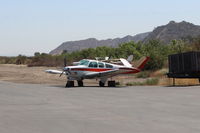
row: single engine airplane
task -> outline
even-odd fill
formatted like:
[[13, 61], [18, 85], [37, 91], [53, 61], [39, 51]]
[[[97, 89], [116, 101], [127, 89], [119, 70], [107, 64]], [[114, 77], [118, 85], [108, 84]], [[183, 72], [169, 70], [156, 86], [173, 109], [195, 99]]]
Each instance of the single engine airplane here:
[[[74, 87], [74, 81], [76, 80], [78, 84], [79, 87], [83, 86], [83, 80], [86, 79], [100, 79], [99, 81], [99, 85], [100, 87], [104, 87], [106, 82], [108, 79], [118, 75], [129, 74], [134, 74], [140, 72], [149, 59], [149, 57], [144, 57], [139, 60], [138, 63], [133, 66], [130, 62], [132, 61], [133, 57], [134, 56], [129, 56], [127, 60], [122, 58], [118, 59], [110, 60], [106, 56], [105, 60], [99, 60], [98, 58], [95, 60], [89, 59], [85, 59], [78, 61], [80, 62], [75, 62], [74, 61], [73, 66], [66, 66], [66, 60], [65, 58], [63, 71], [53, 70], [46, 70], [47, 73], [56, 74], [60, 74], [61, 77], [64, 73], [67, 77], [67, 80], [66, 87]], [[113, 80], [109, 80], [108, 82], [108, 86], [110, 87], [114, 87], [116, 86], [116, 82]]]

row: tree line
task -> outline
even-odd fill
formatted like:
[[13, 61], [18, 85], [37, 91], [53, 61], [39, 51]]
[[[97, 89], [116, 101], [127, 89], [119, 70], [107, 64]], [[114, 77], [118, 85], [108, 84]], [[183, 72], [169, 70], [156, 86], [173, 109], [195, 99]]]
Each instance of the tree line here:
[[134, 56], [134, 60], [137, 60], [143, 56], [149, 56], [150, 60], [149, 61], [145, 67], [146, 70], [156, 70], [165, 67], [167, 67], [167, 61], [168, 55], [172, 54], [185, 52], [190, 51], [199, 51], [200, 49], [200, 37], [196, 38], [192, 38], [179, 40], [173, 40], [168, 44], [163, 44], [161, 41], [157, 40], [152, 40], [145, 43], [141, 42], [131, 42], [120, 44], [119, 47], [114, 48], [110, 47], [103, 46], [101, 47], [84, 49], [80, 51], [77, 51], [70, 53], [65, 50], [63, 52], [61, 55], [51, 55], [49, 54], [36, 52], [33, 57], [29, 57], [21, 55], [20, 55], [16, 57], [0, 57], [0, 63], [3, 64], [25, 64], [29, 66], [29, 67], [36, 66], [63, 66], [63, 61], [65, 57], [67, 59], [67, 63], [69, 66], [72, 62], [81, 60], [82, 59], [93, 59], [96, 57], [105, 57], [107, 56], [111, 58], [126, 58], [130, 55], [133, 54]]

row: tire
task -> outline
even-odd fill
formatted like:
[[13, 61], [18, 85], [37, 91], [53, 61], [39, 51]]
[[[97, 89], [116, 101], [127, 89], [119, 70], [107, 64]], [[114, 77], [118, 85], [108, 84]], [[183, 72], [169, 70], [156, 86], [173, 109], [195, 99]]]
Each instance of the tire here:
[[104, 87], [105, 85], [105, 83], [104, 83], [100, 81], [99, 80], [99, 85], [100, 87]]
[[116, 87], [116, 82], [114, 81], [108, 81], [108, 87]]
[[67, 81], [66, 86], [67, 87], [74, 87], [74, 81]]
[[83, 87], [83, 81], [81, 80], [82, 81], [77, 81], [79, 87]]

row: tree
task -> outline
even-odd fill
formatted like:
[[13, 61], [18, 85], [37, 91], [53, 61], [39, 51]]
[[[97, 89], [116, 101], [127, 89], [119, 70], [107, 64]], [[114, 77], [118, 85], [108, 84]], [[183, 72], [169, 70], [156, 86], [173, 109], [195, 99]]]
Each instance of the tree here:
[[143, 45], [143, 54], [150, 57], [150, 59], [147, 63], [145, 67], [146, 70], [156, 70], [162, 68], [167, 57], [167, 52], [164, 45], [159, 41], [157, 40], [152, 40], [147, 43]]
[[40, 52], [36, 52], [35, 51], [34, 56], [40, 56]]

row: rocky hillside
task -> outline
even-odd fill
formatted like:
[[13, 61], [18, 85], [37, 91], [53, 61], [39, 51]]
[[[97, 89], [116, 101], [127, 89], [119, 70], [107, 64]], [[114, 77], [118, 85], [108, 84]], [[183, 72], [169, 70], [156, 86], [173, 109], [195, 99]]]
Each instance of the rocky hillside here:
[[98, 40], [94, 38], [90, 38], [85, 40], [75, 41], [70, 41], [62, 43], [62, 44], [55, 49], [49, 53], [53, 55], [60, 54], [65, 50], [68, 52], [71, 52], [84, 49], [87, 48], [94, 48], [100, 46], [104, 46], [117, 47], [119, 44], [132, 41], [138, 42], [139, 41], [148, 42], [146, 41], [157, 39], [167, 44], [168, 43], [172, 40], [176, 39], [180, 39], [190, 37], [195, 37], [200, 35], [200, 26], [187, 22], [183, 21], [179, 23], [173, 22], [175, 21], [171, 21], [166, 25], [160, 26], [156, 28], [151, 32], [144, 33], [133, 36], [130, 36], [130, 35], [123, 38], [119, 38], [103, 40]]
[[135, 42], [143, 40], [149, 33], [149, 32], [146, 33], [138, 34], [134, 36], [127, 36], [123, 38], [119, 38], [103, 40], [98, 40], [94, 38], [90, 38], [85, 40], [74, 41], [70, 41], [62, 43], [62, 44], [55, 49], [50, 52], [50, 54], [54, 55], [59, 54], [60, 54], [64, 51], [62, 50], [67, 50], [67, 52], [71, 52], [84, 49], [89, 48], [94, 48], [100, 46], [104, 46], [117, 47], [119, 44], [132, 41], [136, 41]]
[[183, 21], [179, 23], [173, 22], [175, 21], [171, 21], [166, 25], [160, 26], [154, 29], [144, 40], [144, 42], [146, 42], [153, 39], [157, 39], [165, 43], [169, 43], [171, 40], [178, 39], [176, 40], [189, 37], [195, 37], [200, 35], [200, 26], [192, 24], [192, 23], [187, 22]]

